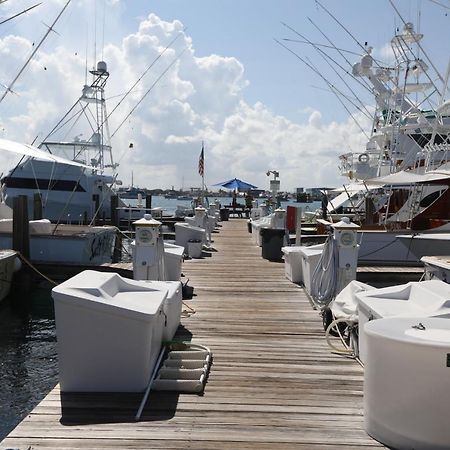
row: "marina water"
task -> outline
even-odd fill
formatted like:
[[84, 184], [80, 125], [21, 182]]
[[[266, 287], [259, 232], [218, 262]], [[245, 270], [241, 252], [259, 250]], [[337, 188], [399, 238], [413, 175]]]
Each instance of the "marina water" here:
[[[163, 196], [152, 196], [152, 208], [162, 207], [166, 214], [173, 214], [177, 208], [178, 205], [187, 207], [191, 207], [191, 200], [167, 199]], [[292, 200], [281, 202], [281, 207], [286, 208], [287, 205], [295, 205], [303, 208], [303, 210], [307, 210], [314, 211], [320, 207], [321, 203], [316, 201], [311, 203], [297, 203]], [[222, 206], [231, 205], [232, 201], [232, 197], [215, 197], [213, 196], [208, 198], [210, 204], [214, 203], [217, 198]], [[134, 199], [123, 199], [125, 203], [131, 206], [136, 206], [138, 200]], [[245, 203], [244, 198], [238, 198], [238, 203], [243, 204]], [[266, 199], [261, 199], [259, 203], [263, 204]]]
[[[0, 440], [7, 436], [12, 430], [50, 391], [58, 383], [57, 352], [53, 302], [51, 296], [51, 285], [45, 281], [34, 287], [32, 292], [25, 302], [21, 299], [6, 299], [0, 306]], [[161, 196], [154, 196], [152, 200], [152, 207], [162, 207], [167, 214], [173, 213], [178, 205], [190, 206], [191, 200], [166, 199]], [[317, 202], [304, 204], [281, 202], [284, 208], [290, 203], [313, 211], [321, 205]], [[231, 197], [222, 197], [218, 200], [224, 205], [231, 204]], [[136, 205], [137, 200], [129, 200], [129, 205]], [[11, 307], [12, 303], [20, 303], [20, 307]], [[238, 200], [243, 204], [243, 199]], [[215, 197], [209, 200], [214, 201]]]
[[[50, 285], [46, 283], [36, 287], [24, 303], [20, 298], [7, 298], [0, 306], [0, 439], [1, 441], [42, 399], [54, 386], [57, 382], [58, 375], [55, 326], [53, 305]], [[20, 307], [11, 305], [20, 303]]]

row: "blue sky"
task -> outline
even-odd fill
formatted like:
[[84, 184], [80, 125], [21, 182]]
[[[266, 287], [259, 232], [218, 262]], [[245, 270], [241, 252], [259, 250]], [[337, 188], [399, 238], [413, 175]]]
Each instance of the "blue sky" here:
[[[275, 113], [284, 115], [294, 120], [301, 120], [307, 107], [319, 108], [329, 120], [348, 115], [331, 94], [315, 89], [310, 86], [326, 87], [323, 83], [297, 59], [274, 42], [274, 38], [299, 38], [295, 34], [284, 27], [282, 21], [315, 42], [325, 42], [307, 18], [311, 18], [338, 46], [357, 52], [362, 52], [355, 42], [312, 0], [245, 0], [238, 2], [234, 0], [157, 0], [150, 3], [151, 10], [165, 20], [179, 19], [188, 29], [188, 33], [192, 38], [198, 56], [217, 54], [236, 57], [245, 66], [245, 76], [250, 81], [244, 95], [248, 102], [262, 101], [271, 107]], [[402, 21], [387, 0], [368, 1], [364, 0], [353, 0], [329, 1], [323, 0], [322, 4], [363, 44], [367, 42], [377, 49], [387, 45], [396, 27], [402, 27]], [[442, 44], [449, 41], [450, 33], [450, 1], [440, 0], [446, 9], [429, 0], [396, 0], [394, 3], [406, 21], [412, 21], [416, 26], [419, 12], [421, 17], [420, 30], [426, 34], [428, 49], [438, 62], [443, 76], [450, 55], [448, 47]], [[137, 18], [143, 16], [148, 10], [149, 2], [130, 0], [126, 7], [130, 32]], [[325, 67], [315, 52], [303, 44], [288, 44], [302, 56], [308, 55], [321, 66]], [[349, 56], [350, 61], [357, 61], [357, 56]]]
[[[312, 0], [244, 0], [239, 2], [228, 0], [73, 0], [52, 34], [16, 86], [17, 95], [10, 95], [0, 106], [0, 123], [3, 137], [31, 142], [36, 136], [44, 136], [77, 97], [84, 82], [84, 63], [87, 40], [89, 47], [89, 64], [92, 65], [94, 22], [97, 32], [97, 57], [104, 41], [104, 57], [111, 72], [107, 95], [112, 97], [123, 92], [170, 40], [186, 26], [178, 46], [189, 49], [161, 81], [114, 139], [113, 144], [121, 159], [120, 173], [126, 185], [133, 171], [136, 184], [150, 188], [177, 186], [183, 178], [186, 186], [199, 184], [196, 168], [201, 141], [205, 141], [207, 152], [207, 183], [211, 185], [218, 181], [236, 176], [262, 186], [267, 184], [266, 170], [275, 169], [281, 171], [282, 189], [293, 189], [298, 186], [340, 185], [343, 181], [337, 170], [337, 156], [349, 150], [357, 151], [365, 145], [364, 137], [323, 81], [273, 40], [299, 37], [280, 23], [286, 23], [315, 42], [323, 43], [324, 39], [308, 20], [312, 19], [338, 47], [358, 52], [362, 49]], [[374, 56], [384, 60], [389, 60], [388, 44], [397, 27], [402, 28], [403, 23], [388, 1], [322, 0], [324, 4], [363, 46], [365, 42], [374, 47]], [[31, 13], [0, 27], [0, 83], [8, 84], [31, 50], [32, 42], [37, 42], [66, 0], [47, 0]], [[426, 34], [422, 44], [444, 77], [448, 61], [450, 36], [448, 0], [395, 0], [395, 4], [406, 21], [417, 23], [420, 11], [420, 31]], [[342, 84], [313, 48], [302, 44], [285, 42], [291, 49], [317, 66], [320, 72], [334, 84]], [[30, 0], [9, 0], [0, 6], [0, 18], [34, 3]], [[143, 88], [150, 85], [174, 58], [174, 53], [167, 55], [156, 65]], [[373, 105], [373, 98], [350, 78], [346, 79], [356, 94], [366, 105]], [[123, 150], [131, 139], [135, 143], [133, 153], [127, 155]], [[356, 63], [358, 55], [349, 55], [349, 60]], [[371, 126], [362, 120], [363, 128]], [[131, 100], [124, 108], [133, 106]]]

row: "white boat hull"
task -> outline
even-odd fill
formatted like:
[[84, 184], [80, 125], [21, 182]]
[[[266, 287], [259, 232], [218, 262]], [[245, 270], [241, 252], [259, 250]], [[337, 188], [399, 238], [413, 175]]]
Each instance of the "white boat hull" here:
[[360, 245], [358, 257], [358, 264], [362, 265], [366, 264], [373, 265], [417, 264], [419, 261], [412, 251], [398, 240], [397, 237], [402, 232], [392, 232], [380, 230], [370, 230], [368, 231], [358, 231], [358, 242]]
[[[112, 256], [114, 247], [116, 227], [94, 227], [70, 225], [59, 225], [55, 234], [34, 234], [30, 235], [30, 258], [32, 262], [56, 263], [80, 265], [98, 265], [112, 261]], [[0, 247], [5, 248], [12, 248], [12, 233], [3, 233], [0, 233]]]
[[418, 234], [411, 234], [397, 237], [404, 247], [409, 249], [412, 254], [414, 254], [417, 259], [419, 259], [425, 256], [446, 256], [450, 255], [450, 233], [422, 233]]

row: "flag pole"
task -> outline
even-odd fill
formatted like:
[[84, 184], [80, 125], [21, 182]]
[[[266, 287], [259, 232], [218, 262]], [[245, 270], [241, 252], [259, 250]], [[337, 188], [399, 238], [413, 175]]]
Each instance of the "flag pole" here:
[[203, 206], [204, 200], [203, 202], [204, 196], [204, 191], [205, 187], [204, 180], [204, 168], [205, 170], [204, 161], [204, 142], [202, 139], [202, 147], [199, 159], [198, 167], [198, 171], [202, 178], [202, 183], [200, 199], [200, 202]]
[[[203, 168], [202, 175], [202, 203], [206, 202], [205, 201], [205, 191], [204, 174], [205, 170]], [[202, 146], [203, 162], [204, 160], [204, 142], [202, 139]], [[204, 165], [204, 162], [203, 163]]]

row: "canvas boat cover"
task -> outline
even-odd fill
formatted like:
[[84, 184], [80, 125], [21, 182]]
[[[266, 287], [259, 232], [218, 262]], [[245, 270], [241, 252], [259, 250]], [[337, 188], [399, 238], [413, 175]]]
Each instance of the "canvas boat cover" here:
[[28, 144], [19, 143], [17, 142], [4, 139], [0, 139], [0, 151], [6, 151], [38, 159], [47, 161], [51, 161], [57, 163], [69, 165], [92, 169], [92, 167], [78, 162], [59, 157]]

